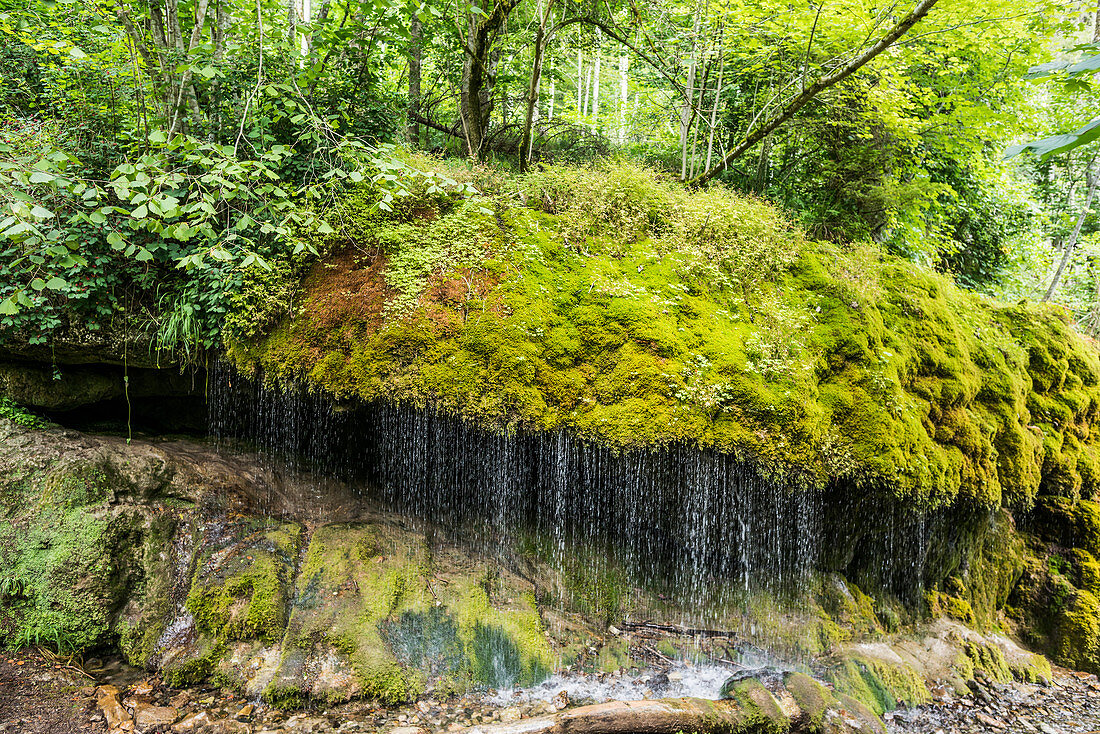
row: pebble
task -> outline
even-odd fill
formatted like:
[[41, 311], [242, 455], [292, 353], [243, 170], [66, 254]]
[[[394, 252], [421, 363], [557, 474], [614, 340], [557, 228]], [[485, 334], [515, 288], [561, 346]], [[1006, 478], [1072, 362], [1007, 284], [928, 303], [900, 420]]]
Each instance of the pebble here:
[[933, 703], [895, 711], [892, 717], [884, 717], [890, 734], [1015, 734], [1081, 734], [1100, 730], [1100, 700], [1087, 695], [1095, 690], [1093, 685], [1100, 685], [1095, 676], [1055, 668], [1054, 679], [1040, 681], [1038, 685], [1022, 683], [1000, 683], [986, 679], [971, 683], [972, 692], [963, 697], [955, 698], [940, 693], [941, 687], [932, 686]]

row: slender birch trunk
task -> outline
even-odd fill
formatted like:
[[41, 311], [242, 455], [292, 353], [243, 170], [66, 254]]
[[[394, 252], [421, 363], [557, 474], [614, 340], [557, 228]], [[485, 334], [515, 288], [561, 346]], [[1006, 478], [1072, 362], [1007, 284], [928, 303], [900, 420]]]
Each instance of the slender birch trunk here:
[[689, 64], [687, 83], [684, 89], [680, 117], [681, 168], [680, 177], [681, 181], [687, 181], [688, 163], [688, 145], [690, 128], [693, 117], [694, 89], [697, 66], [697, 50], [703, 3], [703, 0], [698, 0], [696, 4], [693, 27], [692, 43]]
[[583, 115], [583, 55], [582, 49], [578, 46], [577, 53], [577, 82], [576, 86], [577, 92], [577, 107], [578, 115]]
[[1065, 244], [1062, 258], [1042, 301], [1046, 302], [1050, 300], [1057, 288], [1066, 267], [1077, 244], [1078, 239], [1085, 220], [1090, 210], [1100, 178], [1091, 165], [1086, 175], [1088, 187], [1085, 201], [1070, 237]]
[[717, 124], [717, 111], [722, 91], [724, 68], [724, 51], [721, 47], [721, 42], [719, 46], [720, 60], [719, 71], [715, 96], [710, 115], [708, 137], [706, 162], [705, 169], [710, 171], [712, 158], [714, 137]]
[[420, 145], [420, 126], [417, 118], [420, 114], [422, 71], [422, 22], [419, 17], [414, 15], [410, 27], [410, 33], [411, 45], [409, 57], [408, 116], [408, 122], [406, 136], [408, 143], [413, 146]]
[[626, 112], [629, 100], [628, 97], [628, 79], [629, 57], [625, 55], [620, 55], [619, 60], [619, 121], [618, 144], [621, 146], [625, 144], [627, 135], [626, 118]]
[[598, 124], [600, 93], [601, 60], [602, 54], [602, 36], [597, 28], [597, 45], [596, 54], [593, 72], [592, 121], [592, 130], [597, 129]]

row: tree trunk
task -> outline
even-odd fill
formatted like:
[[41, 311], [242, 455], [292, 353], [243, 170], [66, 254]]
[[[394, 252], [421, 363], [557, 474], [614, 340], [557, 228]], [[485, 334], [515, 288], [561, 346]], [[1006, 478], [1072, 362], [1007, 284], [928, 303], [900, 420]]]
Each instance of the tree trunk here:
[[532, 70], [529, 85], [523, 134], [520, 147], [520, 172], [526, 171], [530, 160], [533, 143], [532, 133], [537, 107], [539, 86], [541, 77], [544, 52], [547, 40], [546, 29], [554, 0], [546, 0], [546, 5], [536, 32]]
[[583, 117], [587, 119], [590, 114], [590, 108], [592, 89], [592, 83], [593, 79], [592, 68], [590, 65], [586, 75], [585, 90], [584, 100]]
[[469, 155], [479, 157], [483, 154], [482, 148], [491, 106], [489, 102], [492, 83], [492, 69], [491, 56], [494, 35], [503, 25], [512, 9], [518, 4], [519, 0], [501, 0], [495, 4], [491, 13], [483, 17], [469, 14], [469, 34], [466, 45], [460, 93], [460, 109]]
[[[301, 9], [301, 21], [308, 24], [312, 21], [312, 4], [311, 0], [301, 0], [302, 4]], [[309, 53], [311, 45], [311, 36], [303, 32], [301, 43], [301, 56], [305, 59]]]
[[702, 11], [702, 0], [697, 0], [693, 25], [692, 43], [689, 64], [687, 83], [683, 93], [680, 116], [681, 169], [680, 181], [686, 181], [688, 177], [688, 144], [690, 127], [693, 119], [694, 91], [697, 62], [697, 50]]
[[1094, 299], [1091, 316], [1092, 322], [1089, 331], [1089, 336], [1095, 339], [1100, 331], [1100, 264], [1097, 257], [1091, 258], [1094, 280]]
[[1060, 280], [1076, 246], [1082, 228], [1089, 211], [1096, 192], [1097, 186], [1100, 181], [1100, 177], [1091, 167], [1086, 175], [1088, 187], [1085, 202], [1070, 237], [1065, 244], [1062, 258], [1042, 301], [1046, 302], [1051, 299], [1059, 284]]
[[692, 113], [690, 127], [692, 131], [692, 137], [689, 168], [691, 177], [695, 177], [696, 171], [699, 128], [702, 117], [701, 112], [705, 102], [705, 95], [709, 81], [709, 76], [713, 63], [713, 59], [708, 59], [704, 67], [704, 72], [702, 80], [699, 84], [699, 89], [697, 101], [693, 99]]
[[719, 71], [715, 96], [710, 115], [707, 148], [707, 153], [705, 167], [708, 171], [711, 167], [714, 137], [717, 124], [717, 111], [722, 91], [724, 68], [724, 51], [722, 47], [720, 38], [719, 43], [720, 62]]
[[422, 22], [419, 17], [414, 16], [410, 26], [411, 44], [409, 58], [408, 113], [407, 141], [412, 147], [420, 144], [420, 125], [415, 118], [420, 114], [421, 94], [421, 65], [423, 44], [422, 43]]
[[628, 102], [628, 79], [629, 57], [623, 53], [619, 58], [619, 95], [618, 144], [621, 146], [625, 144], [627, 136], [626, 113]]
[[[192, 118], [192, 128], [201, 122], [202, 112], [198, 105], [197, 94], [193, 84], [193, 69], [187, 64], [175, 89], [175, 96], [171, 112], [172, 116], [168, 129], [169, 136], [186, 128], [182, 112], [184, 103], [188, 105]], [[169, 27], [176, 50], [188, 58], [194, 53], [201, 39], [209, 0], [196, 0], [194, 20], [188, 45], [184, 46], [182, 30], [179, 21], [177, 0], [168, 0]]]
[[593, 130], [597, 129], [598, 125], [600, 94], [601, 61], [602, 53], [602, 37], [597, 28], [597, 43], [596, 54], [593, 72], [592, 113], [592, 126]]
[[[225, 51], [225, 38], [227, 29], [231, 27], [232, 20], [229, 12], [229, 0], [218, 0], [215, 12], [215, 34], [214, 55], [213, 59], [216, 65], [220, 65], [224, 61]], [[223, 114], [224, 102], [223, 97], [224, 89], [221, 74], [215, 79], [214, 90], [214, 100], [215, 112], [214, 123], [211, 127], [211, 139], [220, 143], [224, 141], [222, 135], [224, 124]]]
[[551, 78], [548, 103], [547, 118], [548, 122], [553, 120], [555, 107], [556, 93], [556, 84], [553, 75], [553, 66], [551, 62]]
[[[577, 93], [577, 112], [579, 116], [583, 116], [583, 54], [582, 50], [578, 45], [577, 54], [577, 81], [576, 85]], [[578, 37], [578, 44], [580, 42]]]

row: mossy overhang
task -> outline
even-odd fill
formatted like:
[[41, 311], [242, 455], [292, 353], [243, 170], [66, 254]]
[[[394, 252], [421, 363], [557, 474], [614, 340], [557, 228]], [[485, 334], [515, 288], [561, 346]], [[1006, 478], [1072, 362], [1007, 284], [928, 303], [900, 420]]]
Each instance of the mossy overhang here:
[[228, 351], [236, 366], [275, 381], [301, 380], [339, 400], [394, 400], [451, 412], [486, 428], [565, 429], [628, 451], [671, 442], [687, 442], [738, 454], [777, 474], [816, 484], [837, 480], [880, 485], [924, 507], [944, 506], [959, 497], [978, 506], [1028, 505], [1038, 492], [1090, 496], [1100, 478], [1093, 435], [1100, 403], [1100, 360], [1092, 343], [1072, 329], [1064, 312], [1051, 305], [1000, 303], [960, 289], [947, 277], [858, 244], [811, 242], [773, 206], [717, 188], [689, 193], [635, 168], [555, 169], [519, 181], [529, 205], [501, 196], [454, 201], [428, 197], [386, 218], [369, 212], [369, 200], [343, 208], [343, 239], [324, 243], [328, 254], [305, 273], [293, 312], [262, 334], [229, 340]]

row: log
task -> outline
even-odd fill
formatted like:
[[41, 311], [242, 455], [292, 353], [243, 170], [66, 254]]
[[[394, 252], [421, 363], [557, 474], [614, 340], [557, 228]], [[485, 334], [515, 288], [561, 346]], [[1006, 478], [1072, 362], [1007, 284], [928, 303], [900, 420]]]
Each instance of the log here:
[[779, 700], [756, 679], [730, 680], [722, 691], [730, 697], [717, 701], [691, 697], [595, 704], [539, 717], [509, 723], [478, 725], [465, 730], [467, 734], [675, 734], [679, 732], [738, 734], [842, 734], [887, 734], [881, 720], [862, 704], [842, 695], [836, 695], [807, 676], [789, 672], [784, 678], [784, 687], [778, 691]]
[[513, 723], [477, 726], [467, 730], [469, 734], [675, 734], [682, 731], [702, 732], [717, 732], [738, 731], [748, 723], [748, 713], [742, 705], [733, 700], [713, 701], [696, 698], [682, 698], [602, 703], [564, 711], [554, 715], [518, 721]]

